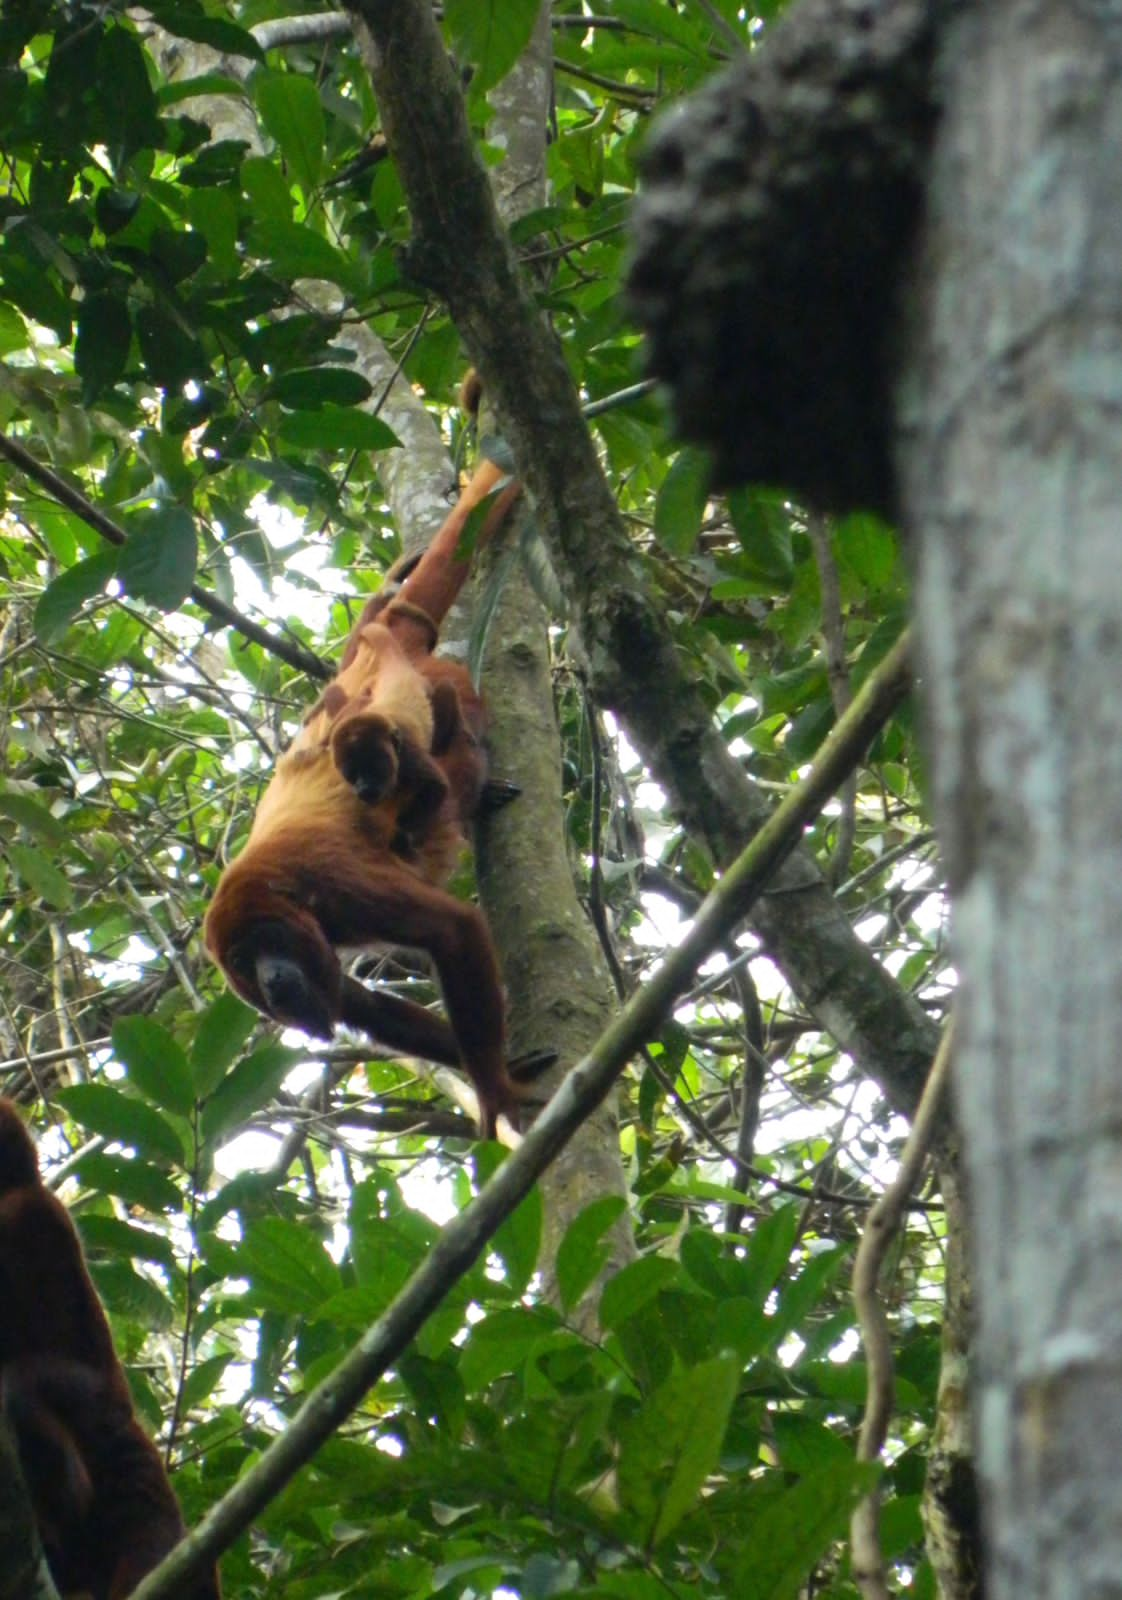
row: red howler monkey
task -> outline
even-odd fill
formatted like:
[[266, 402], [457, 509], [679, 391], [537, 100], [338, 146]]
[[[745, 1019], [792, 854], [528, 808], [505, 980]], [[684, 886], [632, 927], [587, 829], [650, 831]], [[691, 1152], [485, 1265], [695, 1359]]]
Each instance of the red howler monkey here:
[[[466, 1068], [478, 1093], [482, 1136], [493, 1137], [497, 1116], [523, 1096], [505, 1061], [504, 999], [492, 940], [482, 913], [444, 891], [463, 846], [463, 826], [477, 810], [486, 775], [482, 702], [464, 666], [432, 655], [440, 624], [461, 590], [469, 564], [455, 555], [468, 515], [505, 476], [499, 467], [485, 460], [398, 593], [371, 598], [353, 630], [338, 671], [278, 766], [257, 810], [248, 843], [223, 875], [204, 922], [207, 947], [239, 994], [269, 1016], [327, 1039], [338, 1022], [350, 1023], [395, 1047]], [[383, 943], [427, 951], [436, 965], [451, 1027], [410, 1002], [375, 993], [343, 975], [336, 950]], [[513, 485], [500, 495], [484, 527], [483, 538], [495, 529], [519, 490]]]
[[[35, 1148], [13, 1102], [0, 1098], [0, 1404], [13, 1429], [51, 1575], [62, 1595], [78, 1593], [100, 1600], [123, 1600], [184, 1535], [184, 1524], [160, 1454], [136, 1418], [126, 1378], [116, 1354], [105, 1314], [89, 1277], [69, 1211], [41, 1182]], [[218, 1576], [212, 1567], [177, 1590], [180, 1600], [219, 1600]]]

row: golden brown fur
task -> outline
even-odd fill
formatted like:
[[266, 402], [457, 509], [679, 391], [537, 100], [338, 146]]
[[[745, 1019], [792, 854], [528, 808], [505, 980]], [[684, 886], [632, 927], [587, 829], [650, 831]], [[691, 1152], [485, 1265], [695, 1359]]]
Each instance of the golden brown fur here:
[[[429, 953], [437, 968], [459, 1054], [478, 1090], [484, 1133], [492, 1133], [496, 1115], [520, 1097], [505, 1060], [503, 998], [496, 957], [483, 914], [444, 892], [464, 843], [464, 824], [475, 814], [485, 777], [482, 703], [464, 667], [431, 655], [437, 629], [461, 589], [468, 566], [455, 555], [469, 512], [500, 482], [501, 469], [485, 461], [419, 562], [390, 600], [377, 596], [367, 604], [352, 633], [339, 669], [278, 767], [258, 809], [246, 848], [224, 874], [205, 920], [206, 945], [240, 995], [274, 1018], [327, 1038], [340, 1020], [371, 1028], [371, 1005], [343, 977], [336, 950], [382, 943], [417, 947]], [[485, 534], [503, 517], [517, 490], [506, 490], [491, 513]], [[405, 1010], [395, 1007], [395, 1044], [407, 1049]], [[420, 1012], [416, 1037], [432, 1042], [432, 1018]]]

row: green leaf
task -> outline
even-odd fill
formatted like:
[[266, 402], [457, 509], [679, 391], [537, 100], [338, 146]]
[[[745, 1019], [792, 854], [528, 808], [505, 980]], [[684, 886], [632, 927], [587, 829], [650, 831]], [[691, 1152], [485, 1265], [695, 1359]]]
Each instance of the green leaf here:
[[618, 1475], [620, 1498], [626, 1513], [633, 1521], [636, 1541], [648, 1547], [661, 1542], [693, 1507], [702, 1487], [719, 1460], [724, 1434], [739, 1378], [740, 1364], [736, 1358], [725, 1354], [673, 1375], [621, 1429]]
[[604, 1329], [614, 1329], [631, 1317], [664, 1288], [680, 1283], [683, 1274], [677, 1262], [667, 1257], [659, 1256], [648, 1256], [627, 1265], [608, 1282], [601, 1297], [600, 1318]]
[[0, 788], [0, 815], [5, 815], [29, 831], [36, 834], [50, 844], [57, 845], [65, 844], [69, 836], [66, 827], [49, 812], [43, 804], [25, 793]]
[[200, 1016], [191, 1052], [190, 1061], [195, 1090], [200, 1098], [205, 1098], [220, 1084], [256, 1025], [258, 1013], [230, 991], [226, 991]]
[[19, 314], [11, 305], [0, 304], [0, 357], [26, 349], [29, 342], [28, 328]]
[[190, 379], [205, 379], [210, 365], [196, 336], [177, 315], [158, 305], [140, 307], [136, 317], [136, 330], [145, 367], [154, 384], [170, 391], [178, 391]]
[[838, 525], [836, 540], [841, 565], [853, 573], [866, 589], [875, 594], [887, 588], [895, 577], [898, 555], [897, 542], [890, 528], [872, 513], [855, 513], [844, 518]]
[[281, 437], [291, 444], [303, 449], [358, 449], [376, 451], [400, 446], [400, 441], [389, 426], [379, 418], [365, 412], [325, 404], [320, 410], [289, 412], [281, 417], [278, 430]]
[[175, 1312], [170, 1300], [149, 1278], [142, 1275], [123, 1260], [112, 1260], [88, 1263], [90, 1274], [102, 1302], [114, 1315], [153, 1331], [162, 1332], [170, 1328], [176, 1320]]
[[266, 223], [290, 226], [293, 203], [287, 184], [276, 162], [262, 156], [249, 156], [241, 163], [240, 178], [242, 188], [252, 203], [253, 214], [260, 226]]
[[313, 366], [292, 369], [278, 374], [272, 385], [272, 393], [284, 407], [298, 411], [314, 411], [325, 405], [352, 406], [360, 404], [373, 394], [372, 386], [363, 375], [352, 368], [333, 366]]
[[159, 141], [160, 131], [155, 94], [149, 82], [144, 52], [135, 33], [121, 25], [105, 29], [97, 49], [96, 62], [88, 63], [93, 83], [106, 86], [98, 104], [107, 123], [104, 142], [109, 146], [115, 167], [120, 170], [134, 153]]
[[254, 75], [252, 86], [255, 102], [266, 130], [280, 149], [292, 172], [307, 196], [315, 186], [321, 173], [325, 139], [325, 124], [319, 88], [311, 79], [296, 73], [261, 71]]
[[178, 505], [165, 505], [139, 515], [130, 527], [127, 543], [121, 548], [117, 570], [122, 585], [132, 597], [145, 600], [163, 611], [173, 611], [185, 600], [195, 580], [197, 553], [197, 536], [194, 518], [188, 510]]
[[182, 1164], [184, 1153], [181, 1141], [175, 1130], [158, 1111], [106, 1083], [89, 1083], [72, 1086], [58, 1091], [56, 1098], [75, 1122], [92, 1132], [130, 1147], [148, 1158]]
[[154, 1215], [180, 1212], [183, 1204], [179, 1190], [161, 1169], [147, 1162], [119, 1154], [94, 1152], [82, 1157], [74, 1169], [74, 1175], [82, 1186], [97, 1190], [100, 1194], [116, 1196], [130, 1206], [141, 1208]]
[[474, 1324], [460, 1360], [460, 1375], [468, 1394], [480, 1392], [498, 1377], [519, 1372], [559, 1329], [555, 1318], [542, 1308], [515, 1307], [496, 1311]]
[[313, 1315], [341, 1286], [339, 1271], [320, 1239], [305, 1225], [273, 1217], [255, 1220], [237, 1250], [238, 1268], [251, 1283], [255, 1300], [264, 1307], [288, 1314]]
[[747, 487], [730, 492], [728, 496], [729, 513], [744, 554], [744, 561], [736, 569], [758, 577], [788, 583], [793, 573], [793, 532], [791, 516], [779, 491]]
[[539, 0], [447, 0], [445, 11], [446, 23], [457, 54], [472, 62], [476, 69], [472, 82], [472, 93], [481, 93], [494, 86], [511, 70], [528, 43], [540, 10]]
[[205, 262], [207, 255], [207, 241], [201, 233], [177, 228], [161, 227], [154, 230], [150, 243], [150, 252], [169, 282], [176, 284], [193, 275]]
[[229, 1073], [217, 1087], [202, 1110], [201, 1123], [204, 1139], [213, 1141], [232, 1128], [242, 1124], [273, 1096], [292, 1067], [305, 1058], [303, 1053], [274, 1041], [270, 1041], [254, 1052]]
[[845, 1535], [851, 1513], [858, 1499], [876, 1482], [880, 1471], [878, 1466], [851, 1461], [836, 1462], [801, 1479], [794, 1487], [776, 1496], [764, 1512], [752, 1520], [744, 1535], [744, 1553], [732, 1589], [742, 1600], [797, 1600], [808, 1574], [834, 1541]]
[[556, 1253], [555, 1272], [562, 1308], [567, 1311], [572, 1310], [595, 1279], [606, 1262], [610, 1247], [603, 1237], [627, 1208], [623, 1196], [605, 1195], [585, 1206], [566, 1231]]
[[738, 1264], [737, 1288], [762, 1306], [777, 1281], [786, 1270], [799, 1228], [800, 1206], [786, 1204], [770, 1216], [759, 1220], [755, 1225], [744, 1261]]
[[666, 473], [656, 499], [654, 521], [656, 537], [667, 551], [678, 556], [687, 556], [692, 550], [698, 537], [707, 500], [711, 466], [708, 456], [702, 451], [688, 447], [680, 452]]
[[260, 253], [283, 278], [294, 279], [305, 277], [322, 278], [352, 292], [360, 291], [364, 280], [363, 270], [351, 262], [324, 237], [307, 226], [289, 221], [267, 218], [256, 223], [251, 233], [250, 246]]
[[182, 1410], [188, 1414], [201, 1405], [213, 1395], [228, 1367], [238, 1357], [231, 1352], [202, 1361], [195, 1361], [185, 1377], [182, 1394]]
[[66, 910], [71, 906], [73, 897], [70, 883], [57, 866], [36, 848], [21, 842], [12, 841], [5, 844], [5, 853], [21, 879], [32, 891], [57, 909]]
[[111, 293], [88, 295], [79, 306], [75, 347], [75, 368], [82, 381], [81, 399], [83, 405], [89, 405], [106, 389], [111, 387], [122, 375], [126, 367], [132, 331], [127, 305], [123, 298]]
[[251, 33], [226, 18], [207, 16], [201, 11], [160, 4], [148, 7], [161, 26], [172, 35], [208, 45], [220, 53], [238, 55], [260, 62], [264, 59], [263, 52]]
[[41, 642], [48, 646], [57, 643], [64, 635], [75, 617], [87, 600], [100, 593], [116, 571], [118, 558], [116, 549], [106, 549], [78, 562], [53, 580], [44, 591], [36, 604], [33, 621], [34, 631]]
[[114, 1054], [125, 1067], [130, 1081], [145, 1098], [161, 1109], [188, 1116], [196, 1105], [192, 1077], [184, 1051], [170, 1033], [151, 1018], [143, 1015], [121, 1017], [112, 1027]]
[[[535, 1270], [541, 1246], [543, 1218], [543, 1208], [540, 1190], [535, 1186], [505, 1219], [493, 1236], [491, 1245], [505, 1266], [510, 1290], [516, 1296], [521, 1296], [527, 1288]], [[495, 1145], [480, 1145], [475, 1148], [474, 1155], [477, 1183], [481, 1187], [498, 1169], [504, 1160], [504, 1152]]]
[[102, 1216], [92, 1213], [82, 1213], [77, 1220], [84, 1245], [89, 1249], [130, 1259], [153, 1262], [171, 1269], [174, 1265], [174, 1255], [170, 1242], [165, 1234], [139, 1227], [116, 1217]]

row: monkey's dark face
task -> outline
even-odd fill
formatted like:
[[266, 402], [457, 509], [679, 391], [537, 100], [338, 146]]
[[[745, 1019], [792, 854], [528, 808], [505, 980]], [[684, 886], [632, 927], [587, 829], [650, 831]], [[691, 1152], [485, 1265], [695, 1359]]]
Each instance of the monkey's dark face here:
[[316, 926], [279, 919], [263, 919], [247, 925], [237, 943], [227, 951], [223, 962], [238, 991], [253, 1005], [280, 1023], [298, 1028], [316, 1038], [331, 1039], [338, 1008], [341, 973], [337, 958]]

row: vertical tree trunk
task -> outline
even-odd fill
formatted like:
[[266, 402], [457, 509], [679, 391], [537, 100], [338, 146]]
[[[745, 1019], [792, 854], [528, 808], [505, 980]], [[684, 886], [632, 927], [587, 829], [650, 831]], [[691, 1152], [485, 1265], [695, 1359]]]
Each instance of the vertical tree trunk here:
[[907, 524], [916, 550], [916, 593], [938, 820], [952, 886], [960, 992], [957, 1102], [971, 1191], [980, 1322], [976, 1368], [977, 1437], [986, 1509], [990, 1592], [1009, 1597], [1122, 1594], [1122, 1484], [1115, 1459], [1122, 1432], [1122, 989], [1122, 545], [1122, 6], [1053, 0], [989, 0], [961, 11], [940, 44], [943, 97], [900, 401], [902, 475]]
[[[554, 711], [546, 615], [518, 564], [511, 569], [490, 629], [484, 684], [491, 710], [490, 746], [495, 773], [522, 784], [522, 797], [479, 827], [477, 866], [481, 893], [498, 946], [510, 998], [513, 1049], [557, 1048], [561, 1062], [546, 1087], [585, 1053], [610, 1019], [616, 1001], [595, 932], [576, 895], [567, 848], [561, 794], [560, 746]], [[551, 85], [550, 4], [545, 3], [530, 45], [517, 65], [491, 94], [494, 115], [489, 135], [506, 153], [492, 180], [504, 222], [546, 203], [545, 152]], [[586, 1205], [605, 1194], [627, 1195], [612, 1097], [577, 1133], [540, 1181], [546, 1209], [541, 1267], [548, 1296], [555, 1297], [554, 1264], [557, 1247], [569, 1225]], [[604, 1271], [575, 1314], [578, 1324], [592, 1334], [601, 1282], [635, 1254], [630, 1221], [625, 1211], [609, 1231]]]

